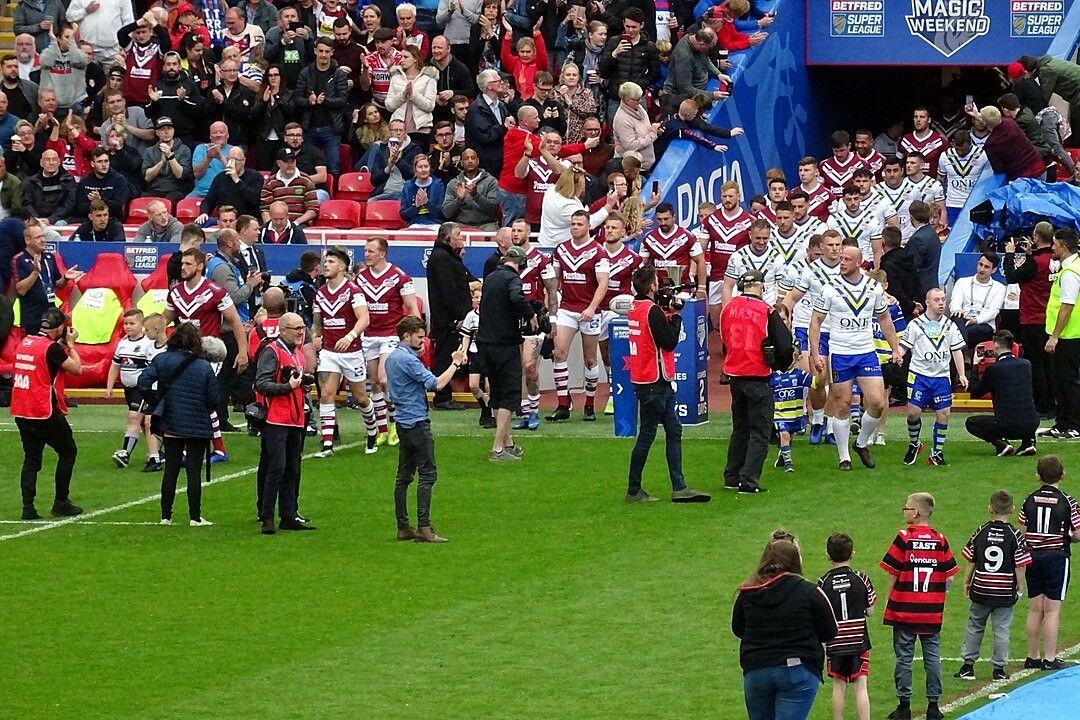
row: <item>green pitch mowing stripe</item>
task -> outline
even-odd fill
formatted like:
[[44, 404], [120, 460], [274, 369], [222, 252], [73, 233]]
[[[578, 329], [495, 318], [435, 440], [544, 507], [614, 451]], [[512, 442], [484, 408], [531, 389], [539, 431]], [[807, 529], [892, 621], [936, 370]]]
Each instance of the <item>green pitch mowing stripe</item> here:
[[[727, 418], [687, 431], [684, 452], [688, 483], [715, 494], [710, 505], [626, 505], [622, 499], [631, 440], [609, 438], [610, 422], [545, 424], [538, 433], [517, 433], [526, 460], [497, 466], [486, 461], [491, 435], [478, 429], [475, 412], [437, 412], [433, 419], [441, 478], [435, 487], [433, 524], [451, 543], [431, 546], [395, 542], [392, 491], [397, 449], [384, 447], [371, 457], [354, 448], [325, 460], [305, 460], [301, 505], [319, 531], [261, 537], [254, 519], [254, 476], [239, 476], [204, 489], [203, 504], [214, 528], [132, 526], [158, 519], [157, 503], [147, 502], [0, 544], [1, 604], [9, 620], [0, 639], [6, 670], [0, 677], [5, 716], [17, 718], [463, 718], [744, 718], [737, 644], [729, 630], [732, 599], [771, 531], [781, 524], [800, 538], [808, 578], [825, 572], [824, 543], [830, 533], [843, 530], [855, 538], [855, 562], [883, 591], [885, 576], [875, 567], [899, 526], [906, 493], [930, 489], [939, 501], [934, 524], [947, 534], [956, 552], [984, 518], [989, 493], [1003, 486], [1020, 499], [1033, 487], [1033, 458], [995, 459], [981, 443], [962, 441], [962, 417], [955, 418], [948, 468], [902, 467], [903, 420], [895, 416], [889, 446], [875, 449], [878, 470], [837, 474], [835, 448], [795, 442], [796, 474], [766, 468], [764, 496], [742, 497], [720, 491]], [[139, 473], [145, 445], [135, 451], [136, 467], [118, 471], [109, 458], [122, 438], [123, 408], [79, 408], [72, 417], [77, 430], [115, 429], [114, 433], [82, 432], [72, 496], [90, 512], [155, 495], [160, 477]], [[870, 683], [874, 718], [893, 708], [891, 635], [880, 623], [883, 598], [870, 622], [873, 648]], [[14, 432], [0, 432], [0, 462], [10, 478], [0, 496], [0, 520], [17, 519], [20, 451]], [[967, 609], [958, 583], [947, 602], [942, 654], [958, 656]], [[220, 477], [255, 466], [258, 440], [227, 434], [231, 462], [213, 468]], [[646, 472], [646, 489], [667, 499], [661, 436]], [[1080, 611], [1071, 597], [1062, 608], [1062, 648], [1080, 640]], [[1017, 607], [1011, 641], [1012, 657], [1024, 656], [1025, 598]], [[954, 663], [944, 663], [945, 703], [976, 689], [951, 677]], [[1068, 468], [1080, 467], [1080, 445], [1045, 442], [1040, 450], [1061, 453]], [[359, 413], [341, 410], [345, 441], [359, 441]], [[51, 501], [52, 458], [47, 456], [38, 491]], [[829, 718], [828, 686], [822, 687], [812, 718]], [[920, 710], [921, 670], [916, 669], [914, 709]], [[1080, 492], [1069, 475], [1065, 490]]]

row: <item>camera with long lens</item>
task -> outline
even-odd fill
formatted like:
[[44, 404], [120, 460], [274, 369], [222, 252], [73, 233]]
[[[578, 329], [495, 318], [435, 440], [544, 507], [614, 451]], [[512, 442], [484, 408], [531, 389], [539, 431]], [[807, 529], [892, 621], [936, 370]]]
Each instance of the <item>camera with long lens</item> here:
[[531, 325], [532, 317], [520, 320], [519, 323], [520, 331], [526, 335], [543, 334], [545, 335], [551, 333], [552, 329], [551, 319], [547, 308], [545, 304], [536, 300], [531, 300], [529, 303], [535, 317], [537, 324], [537, 328], [534, 332]]
[[656, 304], [662, 309], [666, 311], [676, 312], [681, 310], [685, 303], [684, 299], [678, 295], [682, 293], [693, 292], [696, 288], [696, 283], [685, 283], [681, 284], [662, 284], [657, 290], [655, 298]]
[[316, 382], [314, 375], [305, 373], [300, 369], [293, 366], [281, 366], [281, 376], [286, 383], [293, 378], [300, 378], [302, 387], [312, 385]]

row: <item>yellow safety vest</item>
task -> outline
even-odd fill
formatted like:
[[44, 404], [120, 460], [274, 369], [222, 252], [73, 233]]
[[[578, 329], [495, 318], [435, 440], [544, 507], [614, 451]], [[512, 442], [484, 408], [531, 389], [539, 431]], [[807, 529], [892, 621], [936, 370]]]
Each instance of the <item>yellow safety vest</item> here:
[[[1060, 269], [1052, 284], [1046, 311], [1045, 330], [1048, 335], [1052, 335], [1056, 327], [1059, 310], [1061, 306], [1061, 281], [1066, 272], [1080, 276], [1080, 258]], [[1080, 311], [1075, 306], [1068, 322], [1060, 335], [1061, 339], [1080, 339]]]

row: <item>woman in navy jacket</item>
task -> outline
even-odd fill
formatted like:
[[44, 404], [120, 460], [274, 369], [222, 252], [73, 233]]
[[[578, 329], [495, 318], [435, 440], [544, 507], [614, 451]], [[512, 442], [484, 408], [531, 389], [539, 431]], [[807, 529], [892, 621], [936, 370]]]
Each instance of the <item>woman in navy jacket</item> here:
[[[160, 422], [164, 439], [163, 448], [165, 465], [161, 491], [161, 524], [172, 525], [172, 509], [181, 463], [186, 469], [190, 525], [194, 527], [213, 525], [201, 515], [201, 471], [212, 436], [210, 413], [218, 405], [218, 383], [211, 364], [202, 357], [202, 342], [198, 329], [190, 323], [182, 323], [168, 340], [166, 351], [155, 357], [139, 377], [138, 390], [144, 398], [154, 398], [151, 408], [161, 402]], [[166, 386], [164, 397], [157, 391]]]

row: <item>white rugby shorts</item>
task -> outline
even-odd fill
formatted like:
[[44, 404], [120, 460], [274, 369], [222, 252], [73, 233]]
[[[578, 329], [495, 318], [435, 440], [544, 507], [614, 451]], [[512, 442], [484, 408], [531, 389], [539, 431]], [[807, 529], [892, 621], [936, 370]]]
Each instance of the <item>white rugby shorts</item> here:
[[350, 352], [338, 352], [324, 348], [319, 354], [317, 373], [337, 373], [350, 382], [363, 382], [367, 379], [365, 358], [363, 350], [358, 350]]
[[368, 362], [378, 360], [381, 356], [388, 355], [394, 351], [399, 345], [399, 338], [395, 336], [376, 337], [371, 337], [364, 335], [362, 342], [362, 348], [364, 359]]
[[583, 320], [580, 313], [559, 308], [557, 312], [556, 323], [558, 326], [570, 328], [579, 331], [582, 335], [597, 336], [601, 334], [602, 326], [602, 311], [598, 311], [591, 320]]

